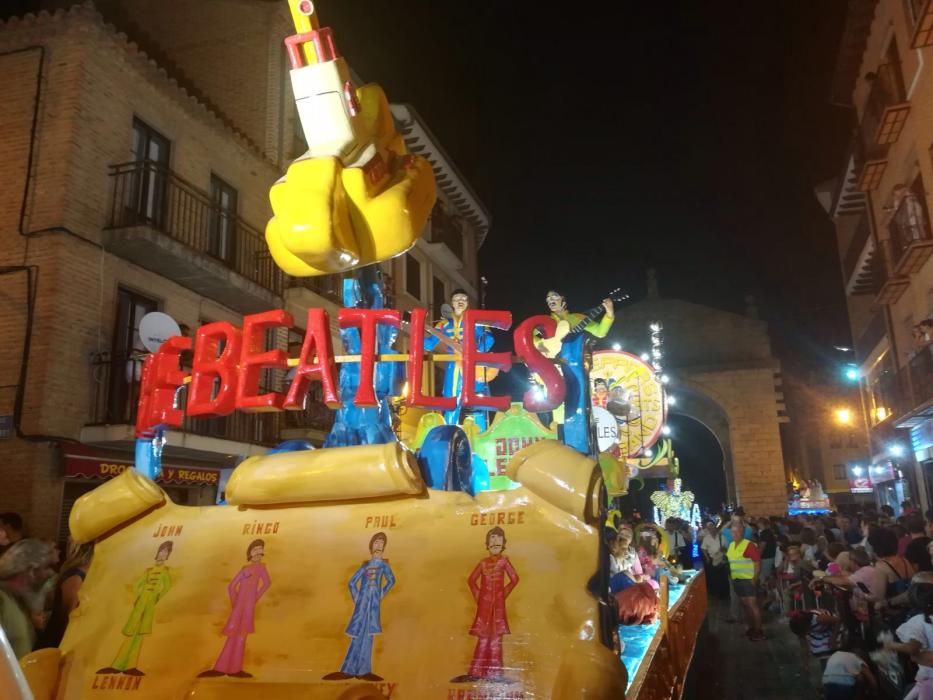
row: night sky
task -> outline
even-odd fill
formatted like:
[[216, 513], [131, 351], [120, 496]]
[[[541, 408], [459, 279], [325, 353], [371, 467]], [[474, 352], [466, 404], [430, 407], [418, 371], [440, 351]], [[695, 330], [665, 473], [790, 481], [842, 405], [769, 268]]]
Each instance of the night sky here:
[[[661, 293], [742, 313], [746, 294], [755, 295], [761, 316], [770, 322], [775, 349], [786, 372], [807, 369], [831, 370], [840, 357], [831, 346], [850, 342], [833, 227], [814, 197], [814, 185], [839, 174], [851, 130], [852, 110], [830, 104], [830, 85], [845, 15], [845, 0], [799, 0], [731, 2], [569, 3], [558, 13], [543, 11], [541, 3], [511, 1], [477, 3], [400, 0], [322, 0], [317, 4], [323, 23], [335, 28], [339, 47], [363, 79], [380, 83], [392, 101], [413, 103], [492, 214], [492, 229], [480, 255], [481, 272], [489, 279], [487, 306], [511, 309], [516, 319], [544, 311], [543, 296], [552, 285], [566, 292], [574, 309], [588, 309], [616, 285], [630, 290], [635, 301], [644, 294], [645, 268], [657, 268]], [[671, 423], [686, 477], [706, 505], [719, 502], [720, 479], [690, 479], [692, 475], [716, 473], [722, 458], [714, 439], [701, 425], [687, 418]]]
[[813, 186], [839, 172], [848, 135], [851, 111], [829, 104], [829, 86], [844, 18], [844, 0], [783, 0], [779, 2], [667, 2], [631, 4], [574, 3], [556, 14], [533, 2], [460, 2], [321, 0], [317, 6], [323, 22], [335, 28], [340, 48], [363, 79], [381, 83], [392, 101], [413, 103], [492, 213], [492, 229], [480, 255], [481, 272], [489, 278], [488, 306], [511, 309], [518, 318], [542, 311], [544, 293], [553, 284], [565, 288], [573, 308], [591, 308], [607, 290], [622, 285], [637, 299], [644, 293], [644, 268], [657, 267], [662, 296], [678, 297], [741, 312], [746, 294], [755, 294], [762, 316], [772, 322], [776, 346], [784, 363], [817, 362], [835, 344], [848, 343], [842, 286], [831, 223], [814, 198]]

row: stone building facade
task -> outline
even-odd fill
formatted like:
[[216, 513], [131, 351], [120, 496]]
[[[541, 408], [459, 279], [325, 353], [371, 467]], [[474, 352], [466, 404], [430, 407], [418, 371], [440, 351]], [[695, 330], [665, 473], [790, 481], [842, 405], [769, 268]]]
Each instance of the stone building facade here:
[[871, 432], [871, 471], [882, 480], [874, 484], [877, 500], [900, 510], [900, 502], [908, 497], [927, 509], [933, 502], [929, 494], [933, 481], [933, 355], [929, 341], [933, 336], [918, 327], [933, 315], [933, 242], [930, 219], [933, 174], [933, 82], [930, 23], [933, 18], [933, 4], [927, 0], [849, 0], [832, 88], [833, 101], [852, 110], [852, 141], [840, 163], [838, 176], [818, 186], [816, 195], [835, 225], [854, 347], [853, 367], [857, 368], [865, 419]]

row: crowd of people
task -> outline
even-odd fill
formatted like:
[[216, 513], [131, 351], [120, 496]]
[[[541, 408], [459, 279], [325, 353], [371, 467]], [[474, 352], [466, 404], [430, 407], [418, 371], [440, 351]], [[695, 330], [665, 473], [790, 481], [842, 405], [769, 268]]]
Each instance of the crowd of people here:
[[78, 606], [78, 592], [83, 582], [93, 554], [93, 544], [69, 544], [67, 555], [62, 563], [60, 549], [54, 542], [26, 537], [23, 520], [17, 513], [0, 513], [0, 626], [16, 656], [20, 658], [33, 650], [58, 646], [64, 634], [71, 611]]
[[899, 518], [890, 506], [825, 515], [755, 518], [746, 516], [742, 509], [708, 519], [698, 536], [710, 596], [730, 601], [727, 623], [744, 618], [748, 640], [763, 641], [762, 613], [770, 613], [787, 623], [806, 653], [819, 659], [822, 671], [823, 697], [829, 700], [879, 697], [933, 700], [933, 520], [933, 509], [923, 514], [904, 501]]

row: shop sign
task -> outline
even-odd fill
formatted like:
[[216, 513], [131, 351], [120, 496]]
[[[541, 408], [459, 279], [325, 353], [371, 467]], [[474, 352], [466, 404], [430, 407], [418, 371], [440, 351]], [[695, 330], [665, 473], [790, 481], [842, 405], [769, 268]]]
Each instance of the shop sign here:
[[873, 483], [871, 471], [874, 467], [870, 468], [858, 463], [848, 463], [847, 468], [850, 493], [871, 493], [873, 490]]
[[[71, 478], [81, 478], [106, 480], [117, 476], [127, 469], [133, 468], [133, 462], [109, 456], [103, 457], [97, 455], [65, 454], [65, 476]], [[155, 481], [167, 485], [202, 486], [215, 486], [219, 483], [220, 474], [219, 470], [195, 467], [164, 465], [162, 473]]]

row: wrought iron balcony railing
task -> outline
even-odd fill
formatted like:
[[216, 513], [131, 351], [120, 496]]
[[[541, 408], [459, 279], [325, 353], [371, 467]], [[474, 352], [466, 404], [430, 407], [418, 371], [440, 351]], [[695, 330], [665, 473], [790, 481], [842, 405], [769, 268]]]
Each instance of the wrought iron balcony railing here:
[[[92, 413], [90, 425], [135, 425], [140, 386], [140, 377], [143, 355], [112, 357], [107, 353], [93, 359], [92, 366], [94, 383]], [[264, 413], [250, 414], [237, 412], [229, 416], [214, 418], [185, 418], [182, 431], [208, 437], [272, 446], [278, 443], [280, 438], [281, 413]], [[184, 388], [180, 395], [184, 396]]]
[[137, 161], [110, 166], [113, 185], [112, 209], [108, 228], [115, 229], [142, 226], [150, 227], [187, 246], [194, 251], [211, 257], [245, 278], [278, 295], [282, 294], [284, 276], [269, 255], [263, 235], [232, 212], [211, 201], [209, 196], [171, 171], [151, 161]]

